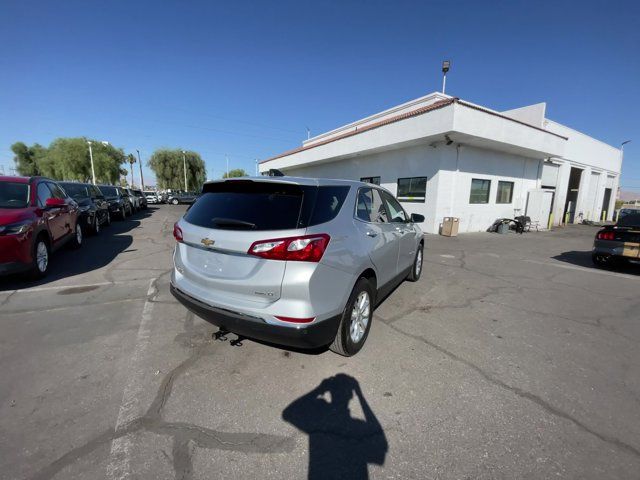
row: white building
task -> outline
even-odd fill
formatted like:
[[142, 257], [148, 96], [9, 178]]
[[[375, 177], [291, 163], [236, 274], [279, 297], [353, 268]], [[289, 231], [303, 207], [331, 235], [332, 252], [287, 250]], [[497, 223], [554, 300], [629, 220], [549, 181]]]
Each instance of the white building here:
[[409, 213], [419, 213], [427, 217], [422, 229], [436, 234], [444, 217], [459, 217], [461, 231], [485, 231], [497, 218], [527, 215], [544, 227], [550, 222], [557, 224], [567, 221], [611, 219], [621, 168], [621, 150], [545, 118], [545, 103], [499, 112], [439, 93], [433, 93], [309, 139], [300, 147], [264, 161], [259, 165], [261, 173], [273, 168], [293, 176], [352, 179], [362, 179], [385, 186], [400, 199]]

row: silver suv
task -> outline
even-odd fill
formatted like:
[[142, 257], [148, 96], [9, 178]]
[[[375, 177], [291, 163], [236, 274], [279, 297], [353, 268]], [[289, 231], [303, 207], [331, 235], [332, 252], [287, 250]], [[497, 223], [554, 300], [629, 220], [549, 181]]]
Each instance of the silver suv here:
[[209, 182], [204, 185], [202, 195], [174, 226], [175, 247], [171, 289], [172, 294], [190, 310], [226, 332], [277, 344], [300, 348], [327, 346], [337, 353], [347, 356], [355, 355], [362, 347], [370, 330], [374, 305], [404, 280], [416, 281], [421, 275], [424, 243], [423, 233], [416, 224], [425, 220], [422, 215], [409, 215], [387, 190], [374, 185], [354, 181], [283, 177], [258, 177]]

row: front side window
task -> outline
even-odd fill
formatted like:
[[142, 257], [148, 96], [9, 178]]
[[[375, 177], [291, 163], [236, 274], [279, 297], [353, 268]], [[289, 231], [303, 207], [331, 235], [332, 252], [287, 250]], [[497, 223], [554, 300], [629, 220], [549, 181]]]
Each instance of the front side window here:
[[416, 202], [425, 202], [426, 194], [427, 177], [410, 177], [408, 178], [399, 178], [397, 182], [397, 197], [399, 201]]
[[469, 203], [474, 204], [487, 204], [489, 201], [490, 187], [491, 181], [483, 179], [472, 179], [471, 185], [470, 198]]
[[373, 177], [363, 177], [359, 180], [362, 182], [368, 183], [376, 185], [380, 185], [381, 176], [375, 176]]
[[391, 222], [402, 223], [407, 221], [407, 216], [404, 210], [397, 200], [391, 195], [387, 192], [382, 192], [382, 194], [389, 216]]
[[499, 181], [498, 186], [496, 199], [496, 203], [501, 204], [508, 204], [512, 203], [513, 192], [514, 186], [514, 182], [503, 181]]
[[361, 188], [358, 193], [356, 208], [356, 217], [364, 221], [379, 223], [384, 223], [388, 222], [388, 217], [386, 209], [378, 190], [369, 188]]
[[46, 200], [53, 197], [53, 196], [49, 188], [45, 182], [39, 182], [37, 189], [37, 199], [39, 207], [44, 208], [46, 205]]

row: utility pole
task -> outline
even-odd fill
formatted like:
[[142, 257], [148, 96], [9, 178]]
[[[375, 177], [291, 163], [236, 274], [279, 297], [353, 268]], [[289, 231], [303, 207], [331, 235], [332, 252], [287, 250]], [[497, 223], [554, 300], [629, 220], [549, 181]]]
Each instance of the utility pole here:
[[143, 178], [142, 165], [140, 157], [140, 153], [138, 149], [136, 149], [136, 150], [138, 157], [138, 161], [140, 170], [141, 184], [141, 190], [144, 191], [144, 182]]
[[94, 186], [96, 183], [96, 179], [94, 166], [94, 162], [92, 152], [92, 143], [91, 141], [87, 141], [89, 148], [90, 157], [92, 176]]
[[452, 63], [448, 60], [444, 60], [442, 63], [443, 80], [442, 93], [445, 94], [446, 86], [446, 75], [450, 68], [451, 64]]
[[189, 191], [188, 190], [187, 176], [186, 165], [186, 152], [183, 150], [182, 149], [183, 159], [184, 178], [185, 188], [185, 192]]

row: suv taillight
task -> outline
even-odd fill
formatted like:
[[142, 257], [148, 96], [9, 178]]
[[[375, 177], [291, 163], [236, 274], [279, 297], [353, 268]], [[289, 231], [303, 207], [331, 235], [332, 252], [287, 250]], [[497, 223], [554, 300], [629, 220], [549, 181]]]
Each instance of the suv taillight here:
[[258, 241], [253, 243], [247, 252], [249, 254], [268, 259], [279, 260], [296, 261], [319, 262], [323, 255], [330, 240], [330, 236], [326, 234], [311, 235], [295, 237], [290, 237]]
[[179, 226], [177, 224], [174, 224], [173, 235], [175, 239], [178, 243], [183, 243], [183, 233]]
[[602, 231], [598, 233], [596, 238], [600, 240], [615, 240], [615, 232], [611, 231]]

